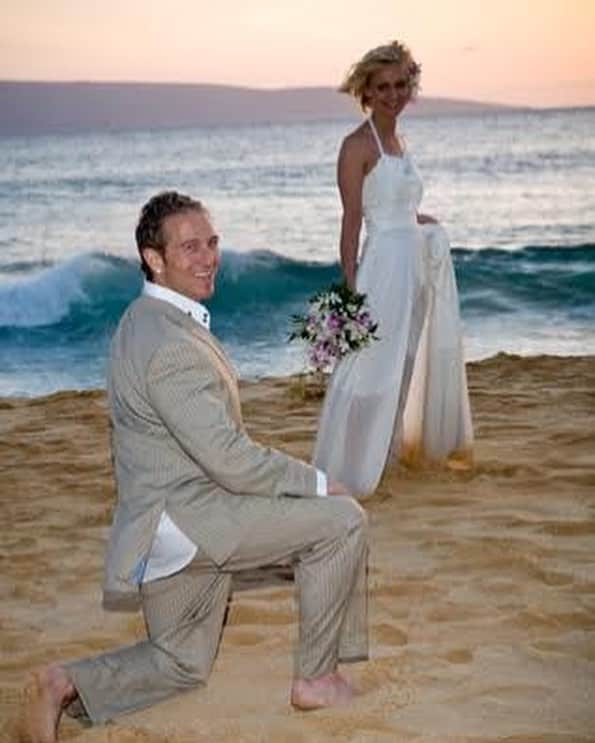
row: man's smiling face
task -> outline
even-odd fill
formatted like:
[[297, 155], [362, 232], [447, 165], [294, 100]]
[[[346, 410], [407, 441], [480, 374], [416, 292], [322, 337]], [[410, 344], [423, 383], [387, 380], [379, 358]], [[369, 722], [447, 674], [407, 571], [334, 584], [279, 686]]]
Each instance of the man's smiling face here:
[[215, 280], [220, 261], [219, 236], [216, 234], [206, 211], [191, 209], [168, 217], [163, 222], [162, 230], [165, 242], [163, 254], [149, 247], [143, 252], [145, 259], [150, 265], [155, 283], [197, 301], [207, 300], [213, 295], [215, 288]]

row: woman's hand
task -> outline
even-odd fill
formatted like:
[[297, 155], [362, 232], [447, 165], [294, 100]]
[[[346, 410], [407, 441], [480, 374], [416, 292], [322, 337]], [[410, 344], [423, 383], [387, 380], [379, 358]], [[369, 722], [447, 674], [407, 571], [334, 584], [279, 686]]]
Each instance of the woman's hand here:
[[417, 216], [417, 224], [438, 224], [438, 220], [431, 216], [426, 214], [418, 213]]
[[343, 278], [345, 283], [351, 291], [356, 292], [356, 278], [355, 271], [349, 271], [343, 270]]

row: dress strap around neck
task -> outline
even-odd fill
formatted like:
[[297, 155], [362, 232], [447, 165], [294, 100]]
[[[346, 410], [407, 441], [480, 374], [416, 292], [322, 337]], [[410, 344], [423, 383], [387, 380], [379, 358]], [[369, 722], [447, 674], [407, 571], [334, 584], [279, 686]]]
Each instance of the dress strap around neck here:
[[383, 157], [385, 153], [384, 152], [381, 141], [376, 128], [373, 121], [371, 117], [369, 117], [368, 122], [370, 126], [372, 132], [378, 148], [380, 157]]

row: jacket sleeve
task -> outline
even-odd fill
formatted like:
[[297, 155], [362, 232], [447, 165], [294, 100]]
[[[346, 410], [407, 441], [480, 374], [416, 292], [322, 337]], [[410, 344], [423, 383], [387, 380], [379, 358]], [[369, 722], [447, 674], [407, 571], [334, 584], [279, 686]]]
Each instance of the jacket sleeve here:
[[147, 390], [152, 405], [171, 435], [208, 476], [225, 489], [235, 494], [269, 496], [288, 494], [300, 496], [316, 496], [316, 468], [274, 449], [262, 446], [255, 442], [237, 425], [230, 415], [221, 378], [206, 355], [191, 343], [179, 343], [162, 346], [154, 355], [149, 366], [147, 378]]

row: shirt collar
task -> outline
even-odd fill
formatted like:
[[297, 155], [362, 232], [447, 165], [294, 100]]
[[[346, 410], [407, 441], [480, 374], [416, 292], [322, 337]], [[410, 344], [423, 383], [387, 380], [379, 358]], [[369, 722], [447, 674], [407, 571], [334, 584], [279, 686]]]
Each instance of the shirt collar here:
[[149, 281], [144, 281], [143, 294], [154, 298], [168, 302], [176, 307], [186, 314], [190, 316], [203, 327], [208, 330], [210, 329], [210, 314], [206, 307], [199, 302], [191, 299], [177, 292]]

